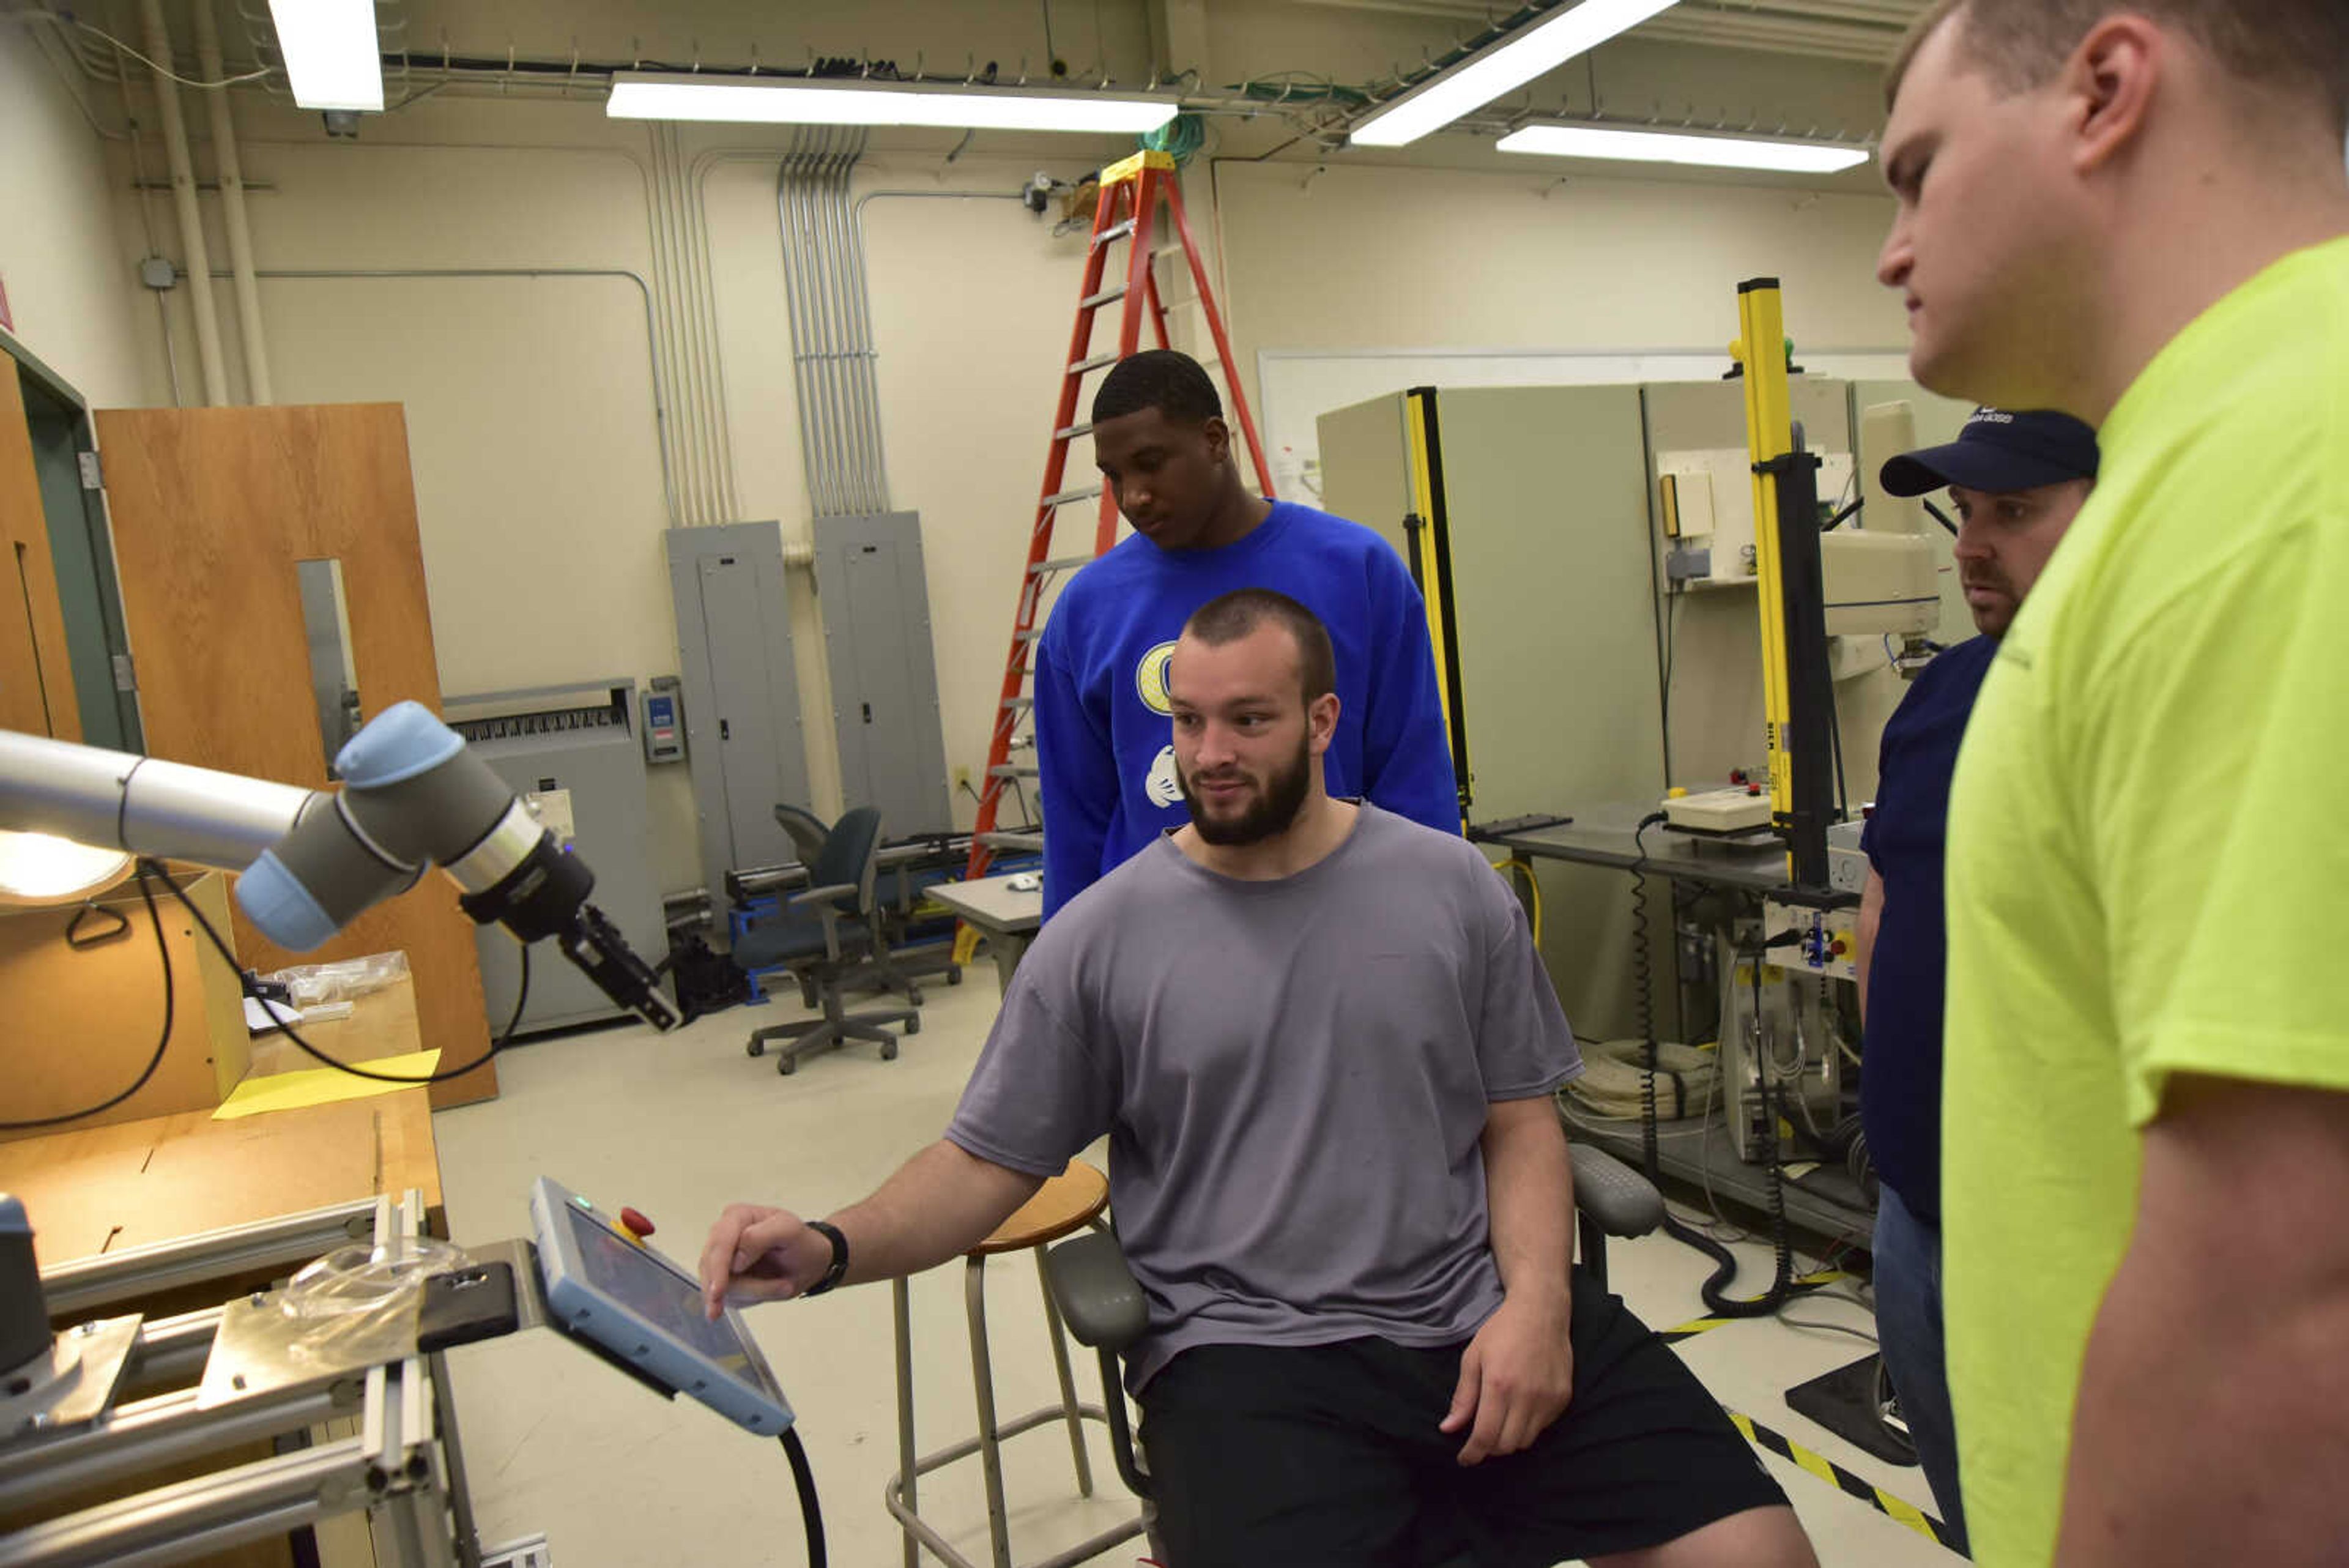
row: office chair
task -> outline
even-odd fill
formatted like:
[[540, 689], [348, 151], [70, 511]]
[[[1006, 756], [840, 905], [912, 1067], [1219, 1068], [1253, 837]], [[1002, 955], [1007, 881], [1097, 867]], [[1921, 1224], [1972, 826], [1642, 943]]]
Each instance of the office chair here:
[[874, 882], [882, 825], [878, 811], [862, 806], [846, 813], [824, 836], [810, 865], [812, 886], [783, 897], [778, 917], [751, 925], [735, 940], [734, 958], [740, 968], [754, 971], [792, 964], [823, 1012], [821, 1018], [771, 1025], [754, 1031], [746, 1047], [749, 1056], [762, 1056], [771, 1039], [789, 1041], [778, 1051], [777, 1072], [790, 1075], [802, 1058], [843, 1045], [851, 1039], [877, 1042], [883, 1061], [896, 1057], [898, 1037], [881, 1025], [898, 1023], [908, 1036], [920, 1031], [919, 1012], [911, 1008], [846, 1012], [843, 982], [877, 950]]
[[[873, 941], [863, 964], [848, 982], [851, 989], [903, 992], [909, 1006], [919, 1007], [923, 1001], [919, 980], [923, 974], [943, 973], [951, 986], [962, 983], [961, 966], [953, 960], [950, 941], [933, 950], [903, 950], [901, 947], [914, 925], [914, 912], [919, 901], [915, 878], [916, 864], [905, 858], [906, 846], [887, 856], [895, 864], [878, 872], [873, 922]], [[831, 830], [822, 818], [801, 805], [777, 804], [772, 815], [792, 842], [800, 865], [812, 867]], [[748, 908], [735, 911], [736, 937], [770, 907], [763, 892]], [[817, 999], [809, 976], [798, 973], [803, 1002], [813, 1007]], [[766, 977], [751, 970], [754, 992], [762, 990]]]
[[[1098, 1353], [1114, 1461], [1122, 1480], [1143, 1500], [1154, 1553], [1164, 1554], [1157, 1540], [1149, 1477], [1135, 1452], [1118, 1358], [1143, 1333], [1147, 1323], [1147, 1305], [1112, 1230], [1095, 1230], [1046, 1249], [1041, 1262], [1047, 1282], [1070, 1334]], [[1606, 1238], [1636, 1238], [1661, 1226], [1665, 1210], [1661, 1193], [1640, 1172], [1589, 1144], [1571, 1143], [1579, 1263], [1588, 1282], [1607, 1289]], [[1418, 1559], [1449, 1568], [1474, 1568], [1474, 1560], [1447, 1536], [1443, 1520], [1430, 1520]]]

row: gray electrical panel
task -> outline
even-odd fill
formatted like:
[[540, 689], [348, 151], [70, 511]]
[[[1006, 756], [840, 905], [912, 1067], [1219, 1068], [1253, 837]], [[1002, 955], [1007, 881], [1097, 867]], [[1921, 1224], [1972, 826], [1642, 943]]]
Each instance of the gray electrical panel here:
[[822, 517], [815, 524], [816, 568], [845, 805], [876, 807], [892, 838], [953, 830], [918, 514], [907, 512], [865, 516]]
[[678, 631], [687, 744], [706, 888], [717, 895], [728, 869], [781, 864], [797, 858], [793, 847], [772, 815], [777, 804], [810, 804], [780, 524], [769, 521], [670, 529], [665, 534]]
[[[447, 699], [443, 718], [511, 788], [526, 798], [562, 843], [573, 845], [595, 875], [590, 901], [611, 919], [640, 959], [651, 965], [666, 955], [662, 903], [651, 872], [647, 779], [636, 730], [636, 687], [632, 680], [616, 680]], [[617, 1016], [625, 1012], [547, 942], [533, 950], [529, 992], [516, 1033], [536, 1032]], [[488, 1017], [493, 1035], [512, 1017], [520, 971], [520, 945], [502, 928], [490, 926], [476, 934]]]

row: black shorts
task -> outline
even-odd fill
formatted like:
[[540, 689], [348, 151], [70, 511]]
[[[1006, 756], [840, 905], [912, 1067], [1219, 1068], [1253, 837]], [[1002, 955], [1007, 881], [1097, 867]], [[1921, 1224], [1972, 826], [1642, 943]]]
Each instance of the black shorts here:
[[1181, 1352], [1142, 1392], [1143, 1435], [1170, 1568], [1427, 1567], [1464, 1555], [1481, 1568], [1549, 1568], [1561, 1562], [1654, 1546], [1738, 1512], [1787, 1501], [1736, 1428], [1681, 1360], [1623, 1307], [1578, 1272], [1571, 1318], [1576, 1384], [1568, 1409], [1527, 1449], [1463, 1469], [1456, 1458], [1467, 1437], [1438, 1431], [1455, 1388], [1464, 1343], [1426, 1350], [1369, 1338], [1304, 1348], [1207, 1345]]

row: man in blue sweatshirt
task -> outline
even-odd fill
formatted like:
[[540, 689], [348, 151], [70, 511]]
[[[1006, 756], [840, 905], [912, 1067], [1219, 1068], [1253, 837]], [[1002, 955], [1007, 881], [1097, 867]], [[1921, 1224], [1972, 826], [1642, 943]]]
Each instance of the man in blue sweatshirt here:
[[1034, 718], [1045, 834], [1045, 918], [1159, 836], [1187, 822], [1169, 738], [1166, 663], [1187, 617], [1212, 598], [1242, 587], [1276, 589], [1305, 604], [1328, 628], [1335, 648], [1341, 721], [1326, 757], [1325, 781], [1331, 796], [1365, 798], [1391, 812], [1449, 832], [1460, 828], [1459, 802], [1422, 599], [1401, 556], [1369, 528], [1302, 505], [1266, 501], [1244, 488], [1216, 389], [1200, 364], [1175, 350], [1144, 350], [1114, 366], [1097, 390], [1092, 410], [1096, 465], [1134, 534], [1075, 575], [1052, 607], [1035, 659]]

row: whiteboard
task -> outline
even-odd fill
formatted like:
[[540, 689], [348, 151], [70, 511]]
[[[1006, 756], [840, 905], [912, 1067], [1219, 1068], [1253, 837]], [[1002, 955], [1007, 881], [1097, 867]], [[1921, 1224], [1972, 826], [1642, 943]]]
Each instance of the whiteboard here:
[[[1652, 348], [1608, 352], [1526, 349], [1429, 349], [1330, 350], [1264, 349], [1257, 354], [1263, 430], [1276, 494], [1312, 504], [1319, 494], [1318, 419], [1326, 412], [1417, 386], [1460, 387], [1594, 385], [1719, 379], [1732, 368], [1726, 352]], [[1796, 360], [1808, 374], [1848, 379], [1907, 379], [1909, 372], [1905, 349], [1868, 349], [1809, 353], [1797, 347]]]

